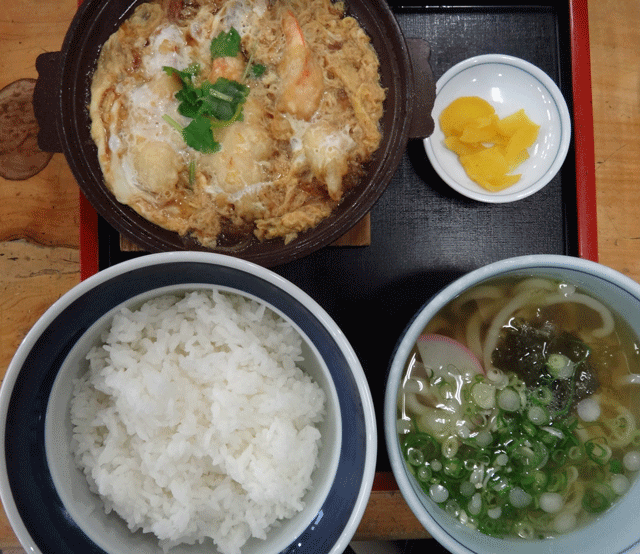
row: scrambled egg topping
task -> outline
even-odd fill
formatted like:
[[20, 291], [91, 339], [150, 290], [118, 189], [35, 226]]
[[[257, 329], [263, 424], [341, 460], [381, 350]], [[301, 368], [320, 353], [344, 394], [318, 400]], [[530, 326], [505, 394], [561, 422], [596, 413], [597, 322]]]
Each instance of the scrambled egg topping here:
[[[151, 222], [182, 235], [193, 235], [203, 246], [214, 247], [227, 239], [244, 240], [252, 235], [261, 240], [282, 237], [287, 243], [331, 214], [349, 189], [356, 186], [363, 173], [362, 164], [370, 159], [382, 140], [379, 126], [385, 93], [379, 82], [379, 61], [368, 37], [353, 17], [345, 16], [343, 4], [324, 0], [207, 0], [185, 6], [173, 0], [167, 10], [160, 1], [142, 4], [104, 45], [92, 83], [90, 110], [93, 136], [106, 183], [119, 202], [127, 204]], [[186, 128], [192, 120], [180, 111], [181, 78], [165, 68], [186, 71], [195, 66], [199, 71], [194, 74], [194, 85], [226, 78], [249, 87], [240, 115], [232, 123], [213, 125], [212, 135], [218, 149], [214, 152], [201, 151], [187, 144], [179, 128]], [[234, 31], [241, 37], [238, 54], [212, 58], [211, 43], [216, 37]], [[259, 76], [247, 70], [260, 66]]]

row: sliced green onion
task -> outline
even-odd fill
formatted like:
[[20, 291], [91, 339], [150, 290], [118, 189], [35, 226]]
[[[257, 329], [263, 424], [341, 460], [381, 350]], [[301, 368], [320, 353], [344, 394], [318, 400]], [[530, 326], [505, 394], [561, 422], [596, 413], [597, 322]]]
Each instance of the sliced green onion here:
[[538, 432], [538, 431], [535, 425], [529, 420], [523, 420], [521, 424], [522, 431], [528, 435], [529, 437], [533, 437], [537, 436]]
[[473, 515], [477, 515], [481, 513], [482, 507], [482, 499], [480, 493], [475, 493], [472, 497], [467, 506], [468, 512]]
[[449, 497], [449, 491], [443, 485], [439, 484], [433, 484], [429, 489], [429, 494], [433, 501], [437, 503], [441, 503], [446, 501]]
[[496, 464], [500, 465], [501, 466], [505, 466], [509, 463], [509, 459], [508, 455], [504, 453], [500, 453], [496, 458]]
[[485, 429], [479, 431], [475, 437], [475, 441], [481, 448], [485, 448], [489, 446], [493, 441], [493, 437], [489, 431]]
[[403, 445], [403, 449], [406, 457], [409, 448], [418, 448], [424, 455], [425, 459], [430, 460], [439, 456], [440, 452], [440, 445], [432, 436], [426, 433], [417, 432], [407, 434], [402, 436]]
[[461, 479], [465, 474], [465, 468], [463, 463], [460, 459], [454, 458], [446, 461], [443, 465], [443, 473], [448, 476], [454, 479]]
[[480, 466], [473, 470], [469, 478], [469, 481], [475, 486], [481, 485], [482, 482], [484, 478], [484, 467]]
[[640, 452], [636, 451], [628, 451], [624, 456], [622, 461], [623, 465], [627, 470], [632, 471], [636, 471], [640, 470]]
[[520, 479], [520, 484], [525, 487], [527, 491], [535, 493], [545, 489], [549, 480], [548, 474], [542, 471], [538, 470], [523, 473]]
[[584, 454], [584, 447], [581, 445], [574, 445], [569, 448], [567, 452], [567, 456], [570, 461], [575, 463], [583, 458]]
[[513, 448], [512, 446], [511, 458], [514, 462], [523, 467], [535, 469], [538, 469], [543, 466], [547, 461], [549, 456], [549, 452], [542, 442], [536, 441], [522, 440], [517, 442]]
[[600, 406], [597, 400], [596, 401], [593, 397], [589, 397], [582, 400], [577, 404], [576, 409], [578, 415], [582, 421], [587, 422], [593, 422], [598, 420], [600, 416], [601, 412]]
[[550, 404], [553, 399], [553, 393], [547, 386], [541, 386], [533, 390], [530, 397], [533, 403], [546, 406]]
[[475, 403], [482, 409], [492, 409], [495, 405], [495, 401], [496, 391], [495, 386], [484, 382], [477, 382], [471, 390], [471, 395]]
[[459, 503], [452, 499], [449, 499], [446, 503], [444, 507], [445, 512], [454, 518], [458, 518], [460, 514], [461, 509]]
[[551, 354], [547, 361], [547, 369], [552, 376], [557, 379], [568, 379], [573, 375], [575, 368], [575, 364], [566, 356], [562, 354]]
[[603, 465], [607, 463], [611, 457], [612, 453], [611, 449], [608, 445], [598, 441], [598, 439], [591, 439], [585, 443], [585, 451], [588, 457], [593, 461], [600, 465]]
[[514, 412], [520, 409], [521, 406], [520, 401], [520, 395], [512, 388], [506, 388], [501, 390], [497, 396], [498, 406], [503, 410], [510, 412]]
[[463, 481], [460, 485], [460, 494], [465, 497], [471, 497], [476, 491], [476, 489], [474, 485], [469, 481]]
[[508, 492], [512, 487], [511, 482], [505, 477], [500, 475], [496, 475], [490, 479], [490, 484], [493, 490], [499, 494], [503, 494]]
[[611, 487], [614, 492], [618, 495], [622, 495], [629, 489], [630, 485], [629, 479], [625, 476], [621, 474], [617, 474], [612, 476], [611, 481]]
[[521, 521], [516, 523], [514, 527], [514, 531], [520, 538], [525, 539], [532, 539], [535, 535], [535, 531], [532, 525], [527, 522]]
[[428, 466], [423, 465], [418, 468], [416, 475], [418, 479], [419, 480], [423, 482], [428, 482], [431, 478], [433, 474], [431, 468]]
[[477, 458], [477, 462], [480, 464], [487, 465], [491, 462], [489, 454], [485, 451], [481, 451], [478, 455]]
[[420, 449], [413, 447], [409, 447], [411, 448], [407, 449], [406, 456], [408, 463], [413, 466], [419, 466], [423, 465], [425, 460], [424, 454]]
[[541, 429], [547, 433], [542, 436], [550, 442], [554, 442], [557, 440], [561, 440], [565, 439], [565, 433], [561, 430], [555, 427], [551, 426], [546, 426]]
[[456, 437], [450, 436], [443, 442], [442, 447], [442, 454], [445, 458], [449, 459], [454, 457], [457, 453], [459, 448], [459, 443]]
[[533, 501], [533, 497], [528, 493], [519, 487], [514, 487], [509, 493], [509, 502], [516, 508], [523, 508], [529, 505]]
[[556, 513], [560, 511], [564, 505], [564, 501], [562, 497], [559, 493], [551, 492], [546, 492], [541, 495], [539, 500], [540, 504], [540, 508], [544, 511], [548, 513]]
[[[593, 514], [597, 514], [603, 512], [611, 505], [612, 499], [606, 488], [602, 486], [595, 486], [586, 488], [582, 501], [582, 505], [585, 510], [586, 511]], [[614, 493], [612, 489], [610, 493]]]
[[559, 492], [564, 491], [566, 487], [568, 482], [568, 478], [566, 472], [562, 471], [564, 472], [553, 474], [549, 480], [549, 483], [546, 489], [550, 492]]
[[546, 425], [549, 421], [549, 411], [545, 407], [538, 405], [534, 405], [529, 407], [527, 414], [528, 417], [531, 422], [536, 425]]
[[551, 452], [550, 456], [554, 463], [559, 466], [563, 465], [567, 458], [567, 452], [563, 449], [553, 449]]

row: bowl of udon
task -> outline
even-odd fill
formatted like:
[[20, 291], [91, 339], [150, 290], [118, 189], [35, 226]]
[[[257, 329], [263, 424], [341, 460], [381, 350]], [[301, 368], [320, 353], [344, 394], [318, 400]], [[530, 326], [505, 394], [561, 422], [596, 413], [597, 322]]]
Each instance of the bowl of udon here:
[[473, 271], [456, 280], [426, 302], [411, 321], [398, 342], [390, 364], [384, 407], [385, 437], [392, 468], [404, 498], [429, 533], [453, 554], [558, 554], [566, 552], [599, 553], [640, 552], [640, 533], [635, 516], [640, 508], [640, 418], [640, 357], [638, 351], [640, 331], [640, 284], [596, 262], [566, 256], [534, 255], [501, 260]]
[[10, 364], [0, 391], [0, 495], [11, 526], [26, 551], [36, 553], [105, 552], [109, 554], [276, 553], [285, 551], [342, 553], [356, 531], [372, 488], [377, 450], [376, 424], [370, 392], [360, 363], [343, 334], [322, 308], [292, 284], [264, 268], [237, 258], [211, 253], [177, 252], [156, 254], [114, 266], [80, 283], [53, 304], [28, 333]]
[[429, 65], [429, 44], [423, 39], [406, 39], [385, 0], [334, 2], [327, 0], [106, 0], [85, 0], [72, 21], [61, 50], [38, 57], [39, 82], [34, 93], [34, 105], [41, 129], [39, 140], [42, 150], [63, 152], [84, 195], [99, 214], [126, 239], [145, 251], [200, 250], [230, 254], [268, 267], [306, 255], [339, 239], [365, 216], [384, 191], [399, 164], [409, 137], [426, 137], [434, 127], [430, 114], [436, 89]]

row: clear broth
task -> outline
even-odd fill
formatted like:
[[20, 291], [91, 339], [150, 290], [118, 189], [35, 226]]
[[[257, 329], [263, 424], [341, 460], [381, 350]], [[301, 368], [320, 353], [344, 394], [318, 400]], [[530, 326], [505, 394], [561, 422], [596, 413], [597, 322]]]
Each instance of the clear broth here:
[[[423, 360], [417, 344], [410, 357], [398, 399], [398, 429], [406, 463], [426, 493], [444, 509], [464, 523], [490, 535], [529, 538], [551, 537], [579, 528], [617, 502], [634, 479], [640, 452], [639, 412], [636, 385], [628, 382], [640, 373], [640, 351], [638, 338], [626, 322], [590, 295], [570, 284], [539, 278], [514, 277], [491, 280], [476, 286], [445, 306], [425, 327], [423, 334], [449, 337], [475, 354], [487, 375], [451, 363], [457, 359]], [[569, 369], [551, 369], [550, 360], [564, 360]], [[520, 405], [516, 409], [505, 401], [509, 398]]]

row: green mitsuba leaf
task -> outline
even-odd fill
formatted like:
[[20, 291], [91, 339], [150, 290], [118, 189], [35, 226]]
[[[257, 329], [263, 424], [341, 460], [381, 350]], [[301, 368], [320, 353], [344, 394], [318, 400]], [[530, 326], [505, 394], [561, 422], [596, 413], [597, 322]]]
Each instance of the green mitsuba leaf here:
[[221, 32], [217, 37], [213, 39], [210, 45], [210, 51], [213, 59], [221, 57], [235, 57], [240, 51], [240, 47], [241, 39], [239, 34], [235, 28], [232, 27], [227, 33]]
[[211, 120], [207, 117], [199, 116], [191, 121], [183, 130], [183, 137], [187, 145], [203, 153], [212, 153], [217, 152], [220, 148], [220, 144], [213, 139]]
[[266, 70], [266, 66], [262, 64], [252, 64], [250, 72], [251, 72], [251, 76], [256, 78], [262, 76]]

